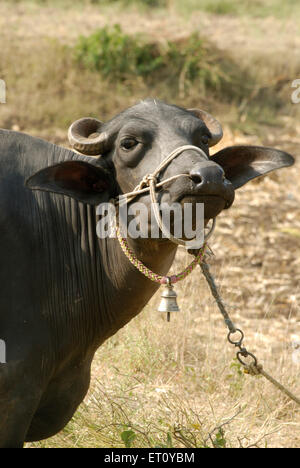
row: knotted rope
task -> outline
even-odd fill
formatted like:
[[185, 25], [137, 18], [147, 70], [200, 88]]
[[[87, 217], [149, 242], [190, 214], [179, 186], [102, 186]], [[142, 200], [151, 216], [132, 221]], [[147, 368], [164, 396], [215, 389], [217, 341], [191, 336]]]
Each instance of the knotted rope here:
[[157, 274], [152, 271], [147, 267], [140, 261], [139, 261], [134, 253], [130, 248], [126, 239], [122, 237], [119, 228], [116, 229], [117, 235], [121, 247], [124, 253], [131, 263], [145, 276], [152, 281], [162, 284], [167, 284], [168, 282], [172, 284], [176, 283], [186, 278], [203, 259], [205, 251], [206, 245], [201, 248], [193, 261], [180, 273], [175, 275], [169, 276], [164, 276]]
[[[170, 153], [158, 166], [153, 173], [145, 175], [137, 187], [131, 192], [124, 194], [122, 194], [116, 202], [120, 205], [127, 203], [139, 195], [150, 192], [151, 201], [155, 218], [161, 231], [166, 238], [170, 239], [174, 244], [186, 246], [187, 245], [187, 241], [174, 237], [163, 223], [162, 218], [160, 214], [158, 201], [157, 203], [156, 189], [180, 177], [190, 177], [190, 175], [186, 173], [174, 175], [162, 181], [158, 182], [158, 177], [161, 171], [167, 167], [173, 160], [175, 158], [183, 152], [187, 150], [192, 150], [197, 152], [203, 156], [207, 161], [209, 158], [201, 148], [191, 145], [184, 145], [177, 148]], [[205, 242], [212, 235], [215, 225], [215, 221], [214, 219], [212, 229], [206, 237]]]

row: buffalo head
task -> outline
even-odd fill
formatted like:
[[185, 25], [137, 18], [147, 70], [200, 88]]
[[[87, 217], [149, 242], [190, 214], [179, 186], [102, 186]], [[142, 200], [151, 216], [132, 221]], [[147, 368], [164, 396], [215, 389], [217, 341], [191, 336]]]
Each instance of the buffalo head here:
[[[234, 146], [223, 149], [210, 157], [208, 150], [222, 138], [222, 128], [218, 121], [206, 112], [196, 109], [184, 109], [155, 100], [149, 99], [141, 102], [121, 113], [108, 122], [104, 123], [92, 118], [81, 119], [72, 124], [69, 130], [69, 140], [74, 149], [86, 155], [99, 155], [98, 159], [86, 158], [64, 162], [45, 169], [32, 176], [26, 183], [30, 188], [64, 194], [74, 198], [83, 203], [98, 204], [124, 193], [131, 192], [147, 174], [152, 173], [167, 156], [178, 147], [189, 145], [190, 147], [171, 161], [159, 174], [159, 180], [172, 179], [167, 183], [159, 188], [158, 199], [160, 203], [203, 203], [205, 221], [216, 217], [221, 211], [230, 207], [234, 200], [235, 190], [251, 180], [273, 170], [292, 165], [294, 161], [291, 155], [279, 150], [255, 146]], [[139, 200], [149, 206], [150, 198], [148, 193], [139, 196]], [[182, 173], [183, 177], [173, 177]], [[202, 151], [196, 151], [193, 147], [196, 147]]]

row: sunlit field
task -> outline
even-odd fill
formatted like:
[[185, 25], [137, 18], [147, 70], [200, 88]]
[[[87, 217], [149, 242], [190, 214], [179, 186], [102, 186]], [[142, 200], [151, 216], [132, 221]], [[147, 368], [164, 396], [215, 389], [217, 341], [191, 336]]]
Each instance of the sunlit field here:
[[[291, 1], [184, 1], [171, 0], [125, 1], [5, 1], [0, 3], [0, 78], [7, 82], [7, 103], [0, 106], [0, 127], [19, 130], [67, 147], [67, 129], [71, 122], [88, 114], [104, 121], [148, 95], [185, 107], [200, 107], [214, 114], [224, 126], [224, 138], [213, 151], [232, 144], [256, 144], [281, 148], [296, 157], [296, 166], [273, 173], [238, 190], [233, 207], [218, 217], [216, 231], [209, 243], [214, 254], [209, 261], [221, 294], [236, 325], [244, 331], [246, 345], [268, 372], [300, 397], [300, 283], [300, 180], [299, 176], [300, 104], [292, 104], [292, 81], [300, 77], [300, 3]], [[25, 445], [29, 447], [153, 447], [195, 448], [300, 447], [300, 408], [263, 378], [246, 375], [235, 356], [235, 349], [227, 341], [227, 329], [199, 268], [176, 288], [181, 312], [172, 315], [170, 323], [156, 310], [160, 299], [159, 291], [141, 314], [105, 343], [95, 356], [89, 393], [71, 421], [62, 432], [47, 440]], [[171, 271], [179, 272], [192, 258], [180, 248]]]

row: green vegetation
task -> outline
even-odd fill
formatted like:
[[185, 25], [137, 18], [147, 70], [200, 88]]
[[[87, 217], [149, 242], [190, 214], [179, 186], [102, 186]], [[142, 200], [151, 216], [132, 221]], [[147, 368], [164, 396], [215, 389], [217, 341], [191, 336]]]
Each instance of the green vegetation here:
[[206, 93], [206, 89], [221, 91], [232, 82], [234, 78], [229, 66], [225, 69], [225, 64], [219, 63], [220, 58], [213, 54], [213, 47], [195, 33], [180, 41], [170, 41], [166, 44], [150, 41], [140, 36], [131, 36], [123, 32], [117, 25], [110, 29], [106, 27], [95, 32], [87, 37], [81, 37], [75, 47], [75, 54], [76, 60], [88, 69], [99, 72], [102, 77], [124, 82], [139, 77], [143, 79], [145, 84], [167, 83], [168, 87], [177, 88], [184, 96], [186, 88], [195, 83]]
[[[201, 38], [198, 32], [192, 33], [181, 39], [164, 42], [149, 40], [141, 35], [129, 35], [123, 32], [119, 25], [113, 27], [100, 29], [85, 37], [80, 37], [74, 48], [74, 53], [77, 64], [87, 70], [98, 73], [101, 79], [113, 81], [115, 85], [126, 86], [127, 91], [138, 92], [141, 88], [147, 90], [146, 94], [152, 93], [155, 88], [157, 95], [167, 100], [186, 100], [193, 99], [197, 93], [203, 99], [215, 100], [220, 104], [226, 104], [235, 105], [239, 110], [242, 121], [238, 125], [242, 128], [247, 128], [251, 131], [255, 130], [255, 126], [263, 124], [276, 125], [278, 112], [283, 109], [286, 102], [286, 94], [281, 91], [287, 84], [286, 80], [273, 81], [269, 86], [265, 85], [269, 78], [264, 75], [265, 68], [242, 65], [228, 53], [220, 50], [206, 39]], [[245, 117], [245, 108], [247, 112]]]
[[[87, 36], [80, 36], [73, 46], [63, 45], [57, 40], [44, 39], [36, 43], [24, 44], [21, 49], [14, 41], [8, 41], [1, 54], [0, 75], [8, 84], [8, 105], [3, 108], [2, 126], [9, 127], [16, 125], [21, 128], [66, 128], [75, 117], [83, 115], [100, 115], [104, 119], [146, 96], [153, 96], [185, 106], [202, 106], [217, 109], [226, 108], [226, 119], [237, 127], [250, 133], [255, 132], [263, 125], [275, 125], [289, 102], [289, 80], [281, 78], [287, 64], [277, 65], [279, 79], [274, 79], [274, 68], [269, 70], [257, 58], [247, 63], [240, 62], [227, 51], [222, 51], [195, 32], [182, 38], [165, 41], [149, 39], [145, 36], [125, 33], [119, 25], [99, 29]], [[15, 62], [10, 61], [13, 55], [19, 59]]]
[[146, 76], [150, 73], [160, 68], [163, 64], [163, 58], [159, 51], [157, 44], [146, 42], [137, 37], [123, 33], [120, 26], [116, 25], [111, 29], [106, 27], [97, 31], [86, 37], [81, 37], [75, 47], [75, 54], [76, 60], [92, 70], [99, 71], [103, 77], [121, 81], [130, 76]]
[[[183, 2], [176, 0], [86, 0], [80, 2], [76, 0], [19, 0], [19, 4], [27, 16], [37, 17], [44, 7], [48, 7], [51, 15], [55, 8], [68, 7], [64, 14], [73, 18], [86, 12], [88, 17], [93, 12], [110, 18], [122, 16], [122, 27], [117, 24], [98, 28], [93, 27], [83, 28], [86, 33], [74, 37], [74, 28], [69, 24], [65, 32], [73, 38], [62, 43], [59, 38], [42, 37], [39, 41], [25, 40], [22, 45], [7, 35], [3, 35], [0, 66], [0, 76], [7, 81], [8, 103], [2, 110], [2, 126], [7, 127], [14, 125], [22, 129], [66, 128], [74, 118], [83, 115], [94, 115], [105, 119], [146, 96], [153, 96], [188, 107], [201, 106], [222, 117], [224, 123], [250, 134], [255, 133], [264, 133], [264, 126], [278, 126], [285, 115], [297, 117], [299, 113], [299, 106], [290, 106], [290, 85], [293, 79], [300, 75], [299, 62], [285, 54], [278, 53], [275, 45], [265, 51], [263, 45], [254, 52], [236, 48], [231, 44], [217, 46], [207, 35], [203, 36], [189, 25], [188, 21], [193, 12], [205, 11], [207, 15], [245, 15], [254, 39], [264, 43], [264, 32], [256, 28], [256, 18], [270, 15], [281, 18], [292, 17], [297, 23], [297, 15], [300, 11], [300, 3], [290, 0], [282, 4], [277, 0], [214, 0], [187, 0]], [[127, 23], [151, 14], [157, 22], [168, 10], [175, 17], [180, 13], [182, 21], [187, 22], [186, 33], [167, 37], [157, 34], [131, 33]], [[7, 5], [13, 2], [4, 0]], [[47, 105], [51, 98], [51, 106]]]

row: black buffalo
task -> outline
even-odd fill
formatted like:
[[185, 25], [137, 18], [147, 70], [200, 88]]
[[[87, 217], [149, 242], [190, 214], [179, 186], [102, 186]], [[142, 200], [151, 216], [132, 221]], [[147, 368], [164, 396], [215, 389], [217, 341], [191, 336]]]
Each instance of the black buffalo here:
[[[192, 149], [185, 151], [170, 163], [160, 177], [165, 178], [184, 172], [190, 176], [176, 179], [160, 189], [160, 199], [168, 203], [193, 199], [204, 203], [206, 221], [230, 206], [234, 198], [234, 190], [254, 178], [275, 169], [293, 164], [293, 158], [285, 152], [268, 148], [244, 146], [227, 147], [208, 159], [209, 150], [222, 136], [221, 126], [208, 114], [195, 110], [187, 110], [153, 100], [146, 100], [124, 111], [105, 124], [92, 119], [81, 120], [71, 127], [69, 136], [74, 147], [84, 155], [20, 133], [0, 130], [0, 253], [1, 257], [0, 280], [0, 339], [6, 343], [6, 363], [0, 364], [0, 447], [22, 447], [25, 441], [34, 441], [53, 436], [66, 425], [85, 396], [89, 387], [91, 362], [98, 347], [141, 311], [159, 286], [148, 280], [132, 266], [122, 252], [115, 238], [98, 239], [96, 232], [96, 205], [133, 189], [147, 173], [152, 172], [165, 157], [178, 146], [193, 145], [203, 149], [203, 156]], [[154, 271], [166, 275], [175, 257], [176, 245], [166, 239], [130, 239], [130, 243], [138, 258]], [[149, 194], [138, 197], [149, 206]], [[97, 159], [90, 154], [102, 154]]]

